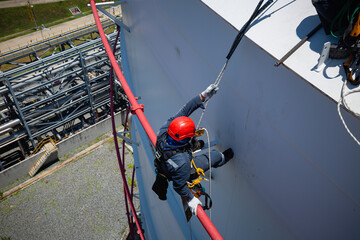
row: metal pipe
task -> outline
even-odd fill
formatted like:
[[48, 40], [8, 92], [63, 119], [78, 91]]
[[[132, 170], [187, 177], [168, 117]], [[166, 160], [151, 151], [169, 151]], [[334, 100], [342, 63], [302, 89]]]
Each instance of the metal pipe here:
[[288, 52], [279, 60], [273, 65], [277, 67], [279, 66], [289, 57], [298, 49], [310, 38], [322, 27], [322, 24], [319, 24], [307, 35], [299, 42]]
[[[5, 130], [13, 127], [21, 123], [20, 119], [16, 119], [14, 120], [13, 120], [4, 124], [0, 125], [0, 132], [6, 131]], [[2, 135], [1, 133], [0, 135]]]
[[[143, 107], [138, 104], [132, 92], [125, 79], [115, 58], [112, 51], [100, 22], [99, 16], [97, 12], [94, 0], [90, 0], [90, 2], [95, 22], [97, 26], [99, 34], [103, 42], [106, 51], [112, 66], [125, 92], [129, 99], [131, 106], [132, 111], [137, 115], [142, 125], [147, 127], [147, 132], [153, 144], [157, 143], [156, 142], [156, 135], [144, 115], [143, 111]], [[126, 180], [124, 174], [121, 164], [120, 165], [122, 172], [121, 176], [124, 183], [124, 189], [127, 197], [129, 201], [130, 207], [141, 239], [144, 239], [140, 224], [136, 214], [136, 211], [133, 204], [131, 200], [130, 193]]]
[[18, 132], [17, 133], [10, 136], [6, 138], [0, 140], [0, 148], [2, 148], [14, 142], [26, 137], [27, 136], [25, 132], [25, 130]]
[[120, 26], [125, 29], [129, 32], [130, 32], [130, 28], [124, 24], [118, 19], [114, 17], [109, 13], [105, 10], [99, 6], [96, 8], [109, 18], [116, 24], [119, 26]]
[[[14, 49], [10, 50], [10, 49], [2, 54], [0, 54], [0, 64], [4, 64], [30, 54], [41, 51], [49, 47], [54, 46], [60, 45], [64, 43], [68, 42], [69, 39], [79, 38], [90, 33], [95, 32], [96, 26], [94, 25], [85, 26], [79, 30], [72, 31], [53, 37], [47, 39], [40, 42], [25, 46], [18, 49]], [[107, 19], [102, 22], [107, 27], [113, 24], [112, 20]]]
[[[57, 54], [56, 55], [47, 57], [45, 62], [43, 59], [41, 59], [25, 65], [24, 66], [12, 69], [5, 72], [0, 72], [0, 77], [2, 77], [21, 73], [25, 71], [27, 70], [25, 69], [34, 69], [33, 72], [36, 72], [37, 70], [35, 67], [40, 65], [45, 68], [49, 66], [49, 65], [53, 65], [59, 63], [63, 61], [63, 59], [57, 60], [55, 59], [62, 58], [66, 58], [73, 57], [77, 55], [79, 51], [84, 50], [88, 52], [95, 49], [99, 48], [100, 42], [101, 44], [101, 39], [95, 39], [93, 41], [76, 46], [65, 51]], [[117, 33], [112, 33], [107, 36], [111, 39], [114, 39], [115, 34]], [[10, 81], [13, 78], [9, 78]], [[27, 71], [28, 75], [29, 71]]]
[[[121, 0], [119, 1], [114, 1], [116, 2], [112, 1], [99, 3], [96, 3], [96, 6], [107, 6], [118, 5], [122, 3], [126, 3], [128, 1], [126, 0]], [[90, 3], [89, 5], [88, 3], [88, 7], [91, 7]]]
[[4, 109], [0, 111], [0, 115], [2, 119], [6, 118], [6, 115], [5, 114], [10, 110], [7, 108], [5, 109]]
[[[5, 72], [2, 76], [8, 76], [10, 81], [12, 85], [13, 90], [23, 87], [43, 78], [48, 77], [42, 72], [30, 76], [28, 70], [25, 74], [29, 77], [22, 78], [20, 82], [12, 82], [13, 78], [18, 80], [22, 76], [16, 75], [17, 72]], [[79, 60], [69, 63], [61, 63], [53, 67], [50, 74], [55, 74], [61, 71], [66, 71], [66, 70], [79, 65]], [[92, 54], [84, 58], [87, 63], [89, 67], [93, 65], [99, 64], [108, 60], [103, 59], [96, 61], [98, 60], [91, 60], [98, 57], [102, 57], [105, 52], [104, 50], [94, 54]], [[0, 94], [3, 95], [9, 92], [8, 88], [5, 85], [0, 88]], [[31, 68], [36, 69], [35, 72], [41, 70], [35, 66], [39, 65], [43, 66], [42, 63], [30, 66]], [[77, 69], [72, 69], [70, 75], [74, 72], [82, 70], [79, 66]], [[53, 81], [63, 78], [64, 76], [54, 77]], [[65, 53], [69, 56], [68, 60], [69, 59], [76, 56], [70, 56], [69, 57], [70, 53]], [[61, 57], [60, 62], [65, 60], [60, 56], [56, 56], [57, 58]], [[48, 60], [53, 64], [57, 64], [49, 60], [55, 59], [55, 57]], [[50, 66], [47, 65], [42, 67], [46, 69]], [[100, 46], [95, 47], [90, 49], [93, 50]], [[24, 68], [23, 71], [26, 71], [27, 68]], [[10, 77], [15, 74], [16, 76]], [[40, 85], [46, 85], [46, 83]], [[88, 52], [90, 50], [85, 50]], [[29, 90], [28, 88], [25, 92]], [[21, 95], [24, 93], [22, 91]], [[36, 86], [36, 88], [40, 86]]]
[[199, 205], [197, 209], [197, 216], [199, 220], [205, 229], [208, 233], [212, 240], [219, 240], [223, 239], [222, 237], [216, 228], [206, 214], [202, 207]]
[[[29, 124], [36, 120], [46, 120], [47, 113], [42, 113], [45, 111], [51, 110], [53, 108], [54, 111], [60, 111], [60, 110], [68, 108], [82, 101], [84, 101], [84, 99], [79, 99], [82, 98], [87, 94], [83, 90], [82, 92], [80, 87], [79, 87], [81, 92], [72, 93], [71, 99], [67, 99], [66, 96], [62, 95], [65, 93], [62, 93], [58, 99], [52, 101], [54, 101], [55, 102], [49, 105], [44, 108], [37, 109], [33, 111], [32, 110], [30, 115], [25, 115], [26, 121], [27, 119]], [[107, 90], [109, 87], [107, 86], [108, 82], [108, 81], [104, 82], [104, 83], [97, 85], [91, 87], [91, 91], [93, 96], [95, 97], [98, 92], [99, 89], [103, 89], [103, 91]], [[70, 100], [73, 101], [69, 104], [65, 105], [64, 103]], [[41, 115], [42, 115], [39, 119], [35, 118]], [[55, 106], [59, 105], [62, 107], [57, 107]]]
[[6, 128], [8, 129], [0, 130], [0, 136], [10, 132], [13, 132], [14, 131], [13, 128]]

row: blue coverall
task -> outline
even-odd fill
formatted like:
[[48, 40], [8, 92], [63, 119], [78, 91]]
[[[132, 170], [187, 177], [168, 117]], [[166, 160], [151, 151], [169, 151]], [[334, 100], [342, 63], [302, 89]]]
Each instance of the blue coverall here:
[[[165, 162], [161, 163], [160, 167], [161, 172], [166, 175], [168, 179], [173, 181], [173, 186], [175, 191], [181, 196], [191, 200], [194, 196], [190, 191], [187, 182], [190, 178], [192, 154], [188, 152], [179, 152], [173, 156]], [[191, 99], [188, 103], [187, 103], [172, 117], [168, 119], [160, 129], [158, 133], [158, 137], [165, 133], [173, 119], [182, 116], [190, 116], [192, 112], [199, 108], [199, 107], [204, 108], [204, 107], [199, 95]], [[225, 163], [225, 159], [223, 154], [217, 150], [213, 150], [209, 153], [211, 154], [212, 167], [216, 168], [221, 166]], [[206, 171], [209, 169], [209, 164], [208, 153], [200, 155], [194, 157], [195, 166]], [[165, 146], [170, 148], [173, 146]]]

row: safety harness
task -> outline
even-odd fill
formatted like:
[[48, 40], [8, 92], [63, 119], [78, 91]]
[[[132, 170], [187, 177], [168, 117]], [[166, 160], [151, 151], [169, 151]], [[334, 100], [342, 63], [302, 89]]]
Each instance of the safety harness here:
[[205, 177], [204, 170], [200, 168], [196, 167], [195, 163], [193, 159], [192, 144], [189, 144], [184, 147], [169, 150], [165, 150], [164, 146], [166, 145], [167, 132], [163, 133], [165, 134], [160, 135], [158, 140], [156, 144], [156, 151], [154, 163], [155, 168], [156, 178], [155, 182], [153, 185], [152, 190], [158, 195], [161, 200], [166, 200], [166, 195], [168, 184], [169, 178], [162, 172], [161, 168], [161, 164], [169, 159], [173, 156], [179, 153], [187, 152], [192, 155], [191, 166], [190, 178], [187, 183], [190, 190], [194, 195], [194, 196], [198, 198], [202, 195], [205, 196], [205, 206], [202, 208], [205, 210], [212, 208], [212, 201], [210, 195], [206, 193], [204, 188], [201, 185], [201, 181], [204, 180], [208, 181]]
[[[350, 27], [347, 31], [350, 31], [350, 33], [345, 32], [343, 41], [348, 45], [351, 52], [350, 56], [347, 60], [343, 65], [346, 75], [347, 80], [354, 85], [359, 85], [360, 83], [360, 78], [359, 74], [356, 75], [360, 66], [360, 41], [359, 37], [360, 33], [360, 18], [359, 9], [358, 7], [355, 11], [351, 20]], [[355, 78], [353, 77], [355, 74]]]
[[188, 183], [188, 185], [190, 189], [194, 187], [197, 184], [201, 183], [202, 179], [203, 180], [209, 181], [205, 178], [204, 179], [205, 175], [203, 169], [199, 168], [197, 168], [193, 159], [191, 161], [192, 168], [195, 170], [195, 174], [194, 175], [198, 176], [198, 178], [194, 177], [197, 178], [193, 180], [192, 178], [193, 174], [191, 174], [190, 179], [193, 181], [190, 183]]
[[[334, 19], [331, 26], [331, 34], [335, 37], [340, 38], [339, 45], [331, 45], [329, 58], [339, 59], [347, 57], [349, 58], [343, 63], [343, 67], [345, 72], [346, 78], [351, 84], [356, 85], [360, 85], [360, 75], [356, 73], [358, 73], [360, 65], [360, 4], [353, 5], [353, 1], [347, 1], [347, 2]], [[348, 22], [347, 26], [342, 28], [344, 28], [343, 33], [340, 29], [340, 35], [336, 35], [333, 30], [334, 26], [336, 22]], [[341, 29], [341, 26], [346, 25], [343, 23], [337, 28]]]
[[204, 188], [202, 187], [201, 182], [203, 180], [209, 181], [205, 177], [205, 175], [203, 169], [196, 167], [194, 160], [192, 158], [191, 162], [192, 168], [193, 169], [195, 170], [195, 174], [191, 174], [190, 180], [191, 179], [195, 176], [195, 180], [194, 178], [191, 182], [188, 182], [188, 186], [190, 190], [194, 195], [194, 196], [198, 198], [202, 195], [205, 197], [205, 206], [203, 206], [203, 209], [206, 210], [211, 209], [212, 205], [212, 201], [210, 195], [206, 193]]

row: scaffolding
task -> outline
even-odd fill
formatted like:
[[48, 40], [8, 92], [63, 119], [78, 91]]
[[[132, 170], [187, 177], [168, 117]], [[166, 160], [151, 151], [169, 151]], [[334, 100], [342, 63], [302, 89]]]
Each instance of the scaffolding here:
[[[72, 48], [55, 53], [22, 66], [0, 73], [0, 171], [25, 158], [37, 145], [42, 139], [50, 136], [58, 141], [109, 116], [110, 115], [109, 84], [110, 64], [101, 40], [97, 38], [76, 46], [70, 44]], [[61, 36], [53, 41], [61, 45], [86, 34], [83, 29], [78, 29], [77, 32], [72, 31], [71, 35]], [[121, 87], [116, 84], [115, 95], [115, 102], [116, 110], [122, 109], [126, 104]], [[112, 46], [115, 42], [117, 32], [115, 31], [107, 35]], [[22, 56], [20, 52], [8, 56], [7, 60], [21, 57], [30, 53], [24, 51]], [[48, 45], [48, 40], [36, 44], [40, 47]], [[116, 47], [116, 55], [120, 62], [120, 47]], [[88, 29], [88, 35], [93, 31], [93, 27]]]
[[[13, 65], [8, 67], [12, 68], [24, 65], [30, 62], [38, 60], [50, 55], [53, 55], [60, 51], [64, 51], [65, 48], [72, 47], [76, 45], [73, 41], [82, 42], [92, 41], [92, 37], [97, 33], [97, 29], [95, 24], [88, 24], [66, 32], [62, 32], [54, 36], [46, 38], [36, 42], [28, 43], [26, 45], [20, 46], [14, 49], [10, 49], [6, 51], [0, 53], [0, 66], [5, 65]], [[106, 29], [114, 25], [111, 20], [104, 20], [102, 23]]]

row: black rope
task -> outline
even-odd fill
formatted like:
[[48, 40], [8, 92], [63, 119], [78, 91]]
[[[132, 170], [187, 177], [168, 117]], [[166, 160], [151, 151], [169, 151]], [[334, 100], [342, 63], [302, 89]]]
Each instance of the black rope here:
[[243, 37], [248, 29], [252, 21], [263, 11], [273, 2], [273, 0], [269, 0], [265, 3], [263, 7], [261, 7], [262, 4], [264, 0], [260, 0], [260, 1], [256, 7], [251, 17], [241, 29], [237, 35], [226, 58], [229, 60], [240, 42]]

